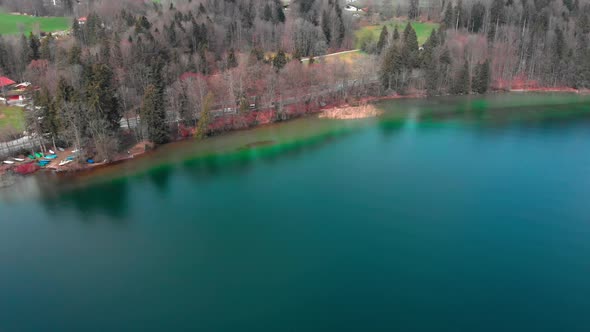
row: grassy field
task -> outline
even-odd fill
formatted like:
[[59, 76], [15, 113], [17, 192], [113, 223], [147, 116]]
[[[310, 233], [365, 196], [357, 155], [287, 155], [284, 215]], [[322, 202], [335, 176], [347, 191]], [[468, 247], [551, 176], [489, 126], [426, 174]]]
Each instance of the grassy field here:
[[37, 17], [22, 15], [14, 15], [6, 13], [0, 13], [0, 34], [19, 34], [23, 32], [27, 34], [35, 28], [37, 28], [42, 31], [49, 32], [66, 30], [70, 28], [70, 19], [65, 17]]
[[[360, 48], [364, 40], [378, 40], [383, 25], [387, 25], [388, 30], [391, 35], [396, 24], [401, 35], [408, 21], [395, 19], [385, 23], [385, 24], [364, 27], [356, 32], [356, 42], [355, 47]], [[433, 29], [438, 28], [440, 24], [434, 23], [412, 22], [412, 26], [416, 32], [419, 44], [422, 45], [429, 37]]]
[[25, 122], [24, 115], [24, 110], [19, 107], [14, 107], [0, 106], [0, 132], [11, 127], [19, 132], [24, 131]]

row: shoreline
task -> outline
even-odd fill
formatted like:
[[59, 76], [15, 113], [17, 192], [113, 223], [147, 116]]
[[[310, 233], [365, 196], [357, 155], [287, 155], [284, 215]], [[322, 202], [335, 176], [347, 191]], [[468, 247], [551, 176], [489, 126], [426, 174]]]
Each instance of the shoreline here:
[[[424, 91], [416, 91], [403, 95], [372, 96], [349, 102], [345, 100], [316, 108], [307, 107], [304, 111], [288, 112], [291, 116], [286, 119], [265, 119], [266, 121], [251, 123], [243, 123], [238, 120], [244, 115], [233, 115], [216, 119], [211, 123], [210, 130], [211, 134], [208, 138], [214, 138], [232, 132], [257, 128], [277, 124], [299, 118], [311, 116], [317, 116], [322, 119], [341, 120], [349, 120], [365, 119], [379, 116], [384, 113], [375, 107], [375, 103], [392, 100], [405, 99], [423, 99], [453, 96], [447, 95], [427, 96]], [[172, 143], [187, 141], [194, 138], [194, 129], [189, 136], [182, 135], [166, 144], [155, 146], [147, 141], [138, 142], [126, 153], [118, 153], [112, 161], [105, 161], [92, 164], [85, 164], [75, 163], [63, 166], [58, 165], [60, 159], [51, 162], [47, 167], [39, 169], [29, 174], [18, 174], [15, 170], [18, 166], [35, 163], [36, 161], [16, 163], [11, 165], [0, 163], [0, 183], [2, 178], [19, 177], [25, 177], [40, 172], [50, 172], [61, 175], [84, 175], [103, 168], [120, 164], [144, 155]], [[527, 89], [493, 90], [489, 94], [518, 93], [572, 93], [584, 95], [590, 94], [590, 90], [584, 90], [569, 88], [531, 88]], [[240, 124], [234, 128], [223, 127], [218, 129], [214, 127], [215, 121], [234, 124], [235, 119]], [[260, 114], [268, 118], [268, 112], [274, 113], [274, 110], [262, 110], [249, 113], [257, 120]], [[301, 104], [293, 104], [293, 108], [297, 108]]]

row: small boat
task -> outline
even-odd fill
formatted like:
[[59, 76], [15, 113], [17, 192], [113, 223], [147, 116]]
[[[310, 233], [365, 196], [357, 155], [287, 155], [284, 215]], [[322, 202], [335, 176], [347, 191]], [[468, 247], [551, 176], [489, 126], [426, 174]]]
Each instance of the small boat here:
[[35, 157], [38, 158], [42, 158], [44, 155], [41, 153], [35, 153]]
[[26, 160], [22, 158], [13, 158], [15, 161], [19, 162], [23, 162]]
[[2, 162], [5, 164], [10, 164], [8, 165], [13, 164], [16, 162], [13, 161], [7, 160]]
[[28, 155], [28, 158], [33, 160], [36, 158], [32, 155]]
[[71, 153], [75, 153], [79, 152], [79, 151], [77, 148], [76, 150], [72, 150]]
[[92, 159], [87, 159], [87, 162], [90, 164], [94, 164], [94, 160]]
[[68, 164], [74, 161], [72, 160], [64, 160], [60, 162], [59, 165], [59, 166], [63, 166]]
[[75, 156], [70, 156], [66, 157], [66, 160], [73, 161], [75, 158]]
[[58, 156], [55, 154], [51, 154], [53, 155], [48, 155], [44, 157], [45, 159], [50, 160], [56, 159]]
[[55, 152], [54, 151], [50, 149], [51, 150], [48, 150], [51, 155], [55, 154]]
[[64, 152], [66, 150], [64, 148], [58, 147], [58, 149], [60, 152]]

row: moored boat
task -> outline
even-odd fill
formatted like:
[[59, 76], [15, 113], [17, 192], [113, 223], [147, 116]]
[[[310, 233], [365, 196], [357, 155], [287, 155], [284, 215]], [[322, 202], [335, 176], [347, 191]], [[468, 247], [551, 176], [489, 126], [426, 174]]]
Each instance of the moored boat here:
[[59, 164], [59, 166], [63, 166], [68, 164], [74, 161], [72, 160], [66, 160], [68, 159], [61, 161]]

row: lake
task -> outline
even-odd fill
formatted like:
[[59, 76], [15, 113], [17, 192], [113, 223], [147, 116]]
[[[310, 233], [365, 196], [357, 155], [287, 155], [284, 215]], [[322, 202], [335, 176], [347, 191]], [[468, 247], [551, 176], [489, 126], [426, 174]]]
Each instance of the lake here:
[[0, 191], [0, 332], [27, 331], [565, 331], [590, 331], [590, 97], [567, 94], [507, 94], [484, 97], [461, 97], [379, 102], [386, 114], [376, 119], [344, 121], [310, 117], [208, 139], [170, 144], [146, 156], [87, 175], [73, 177], [39, 174]]

